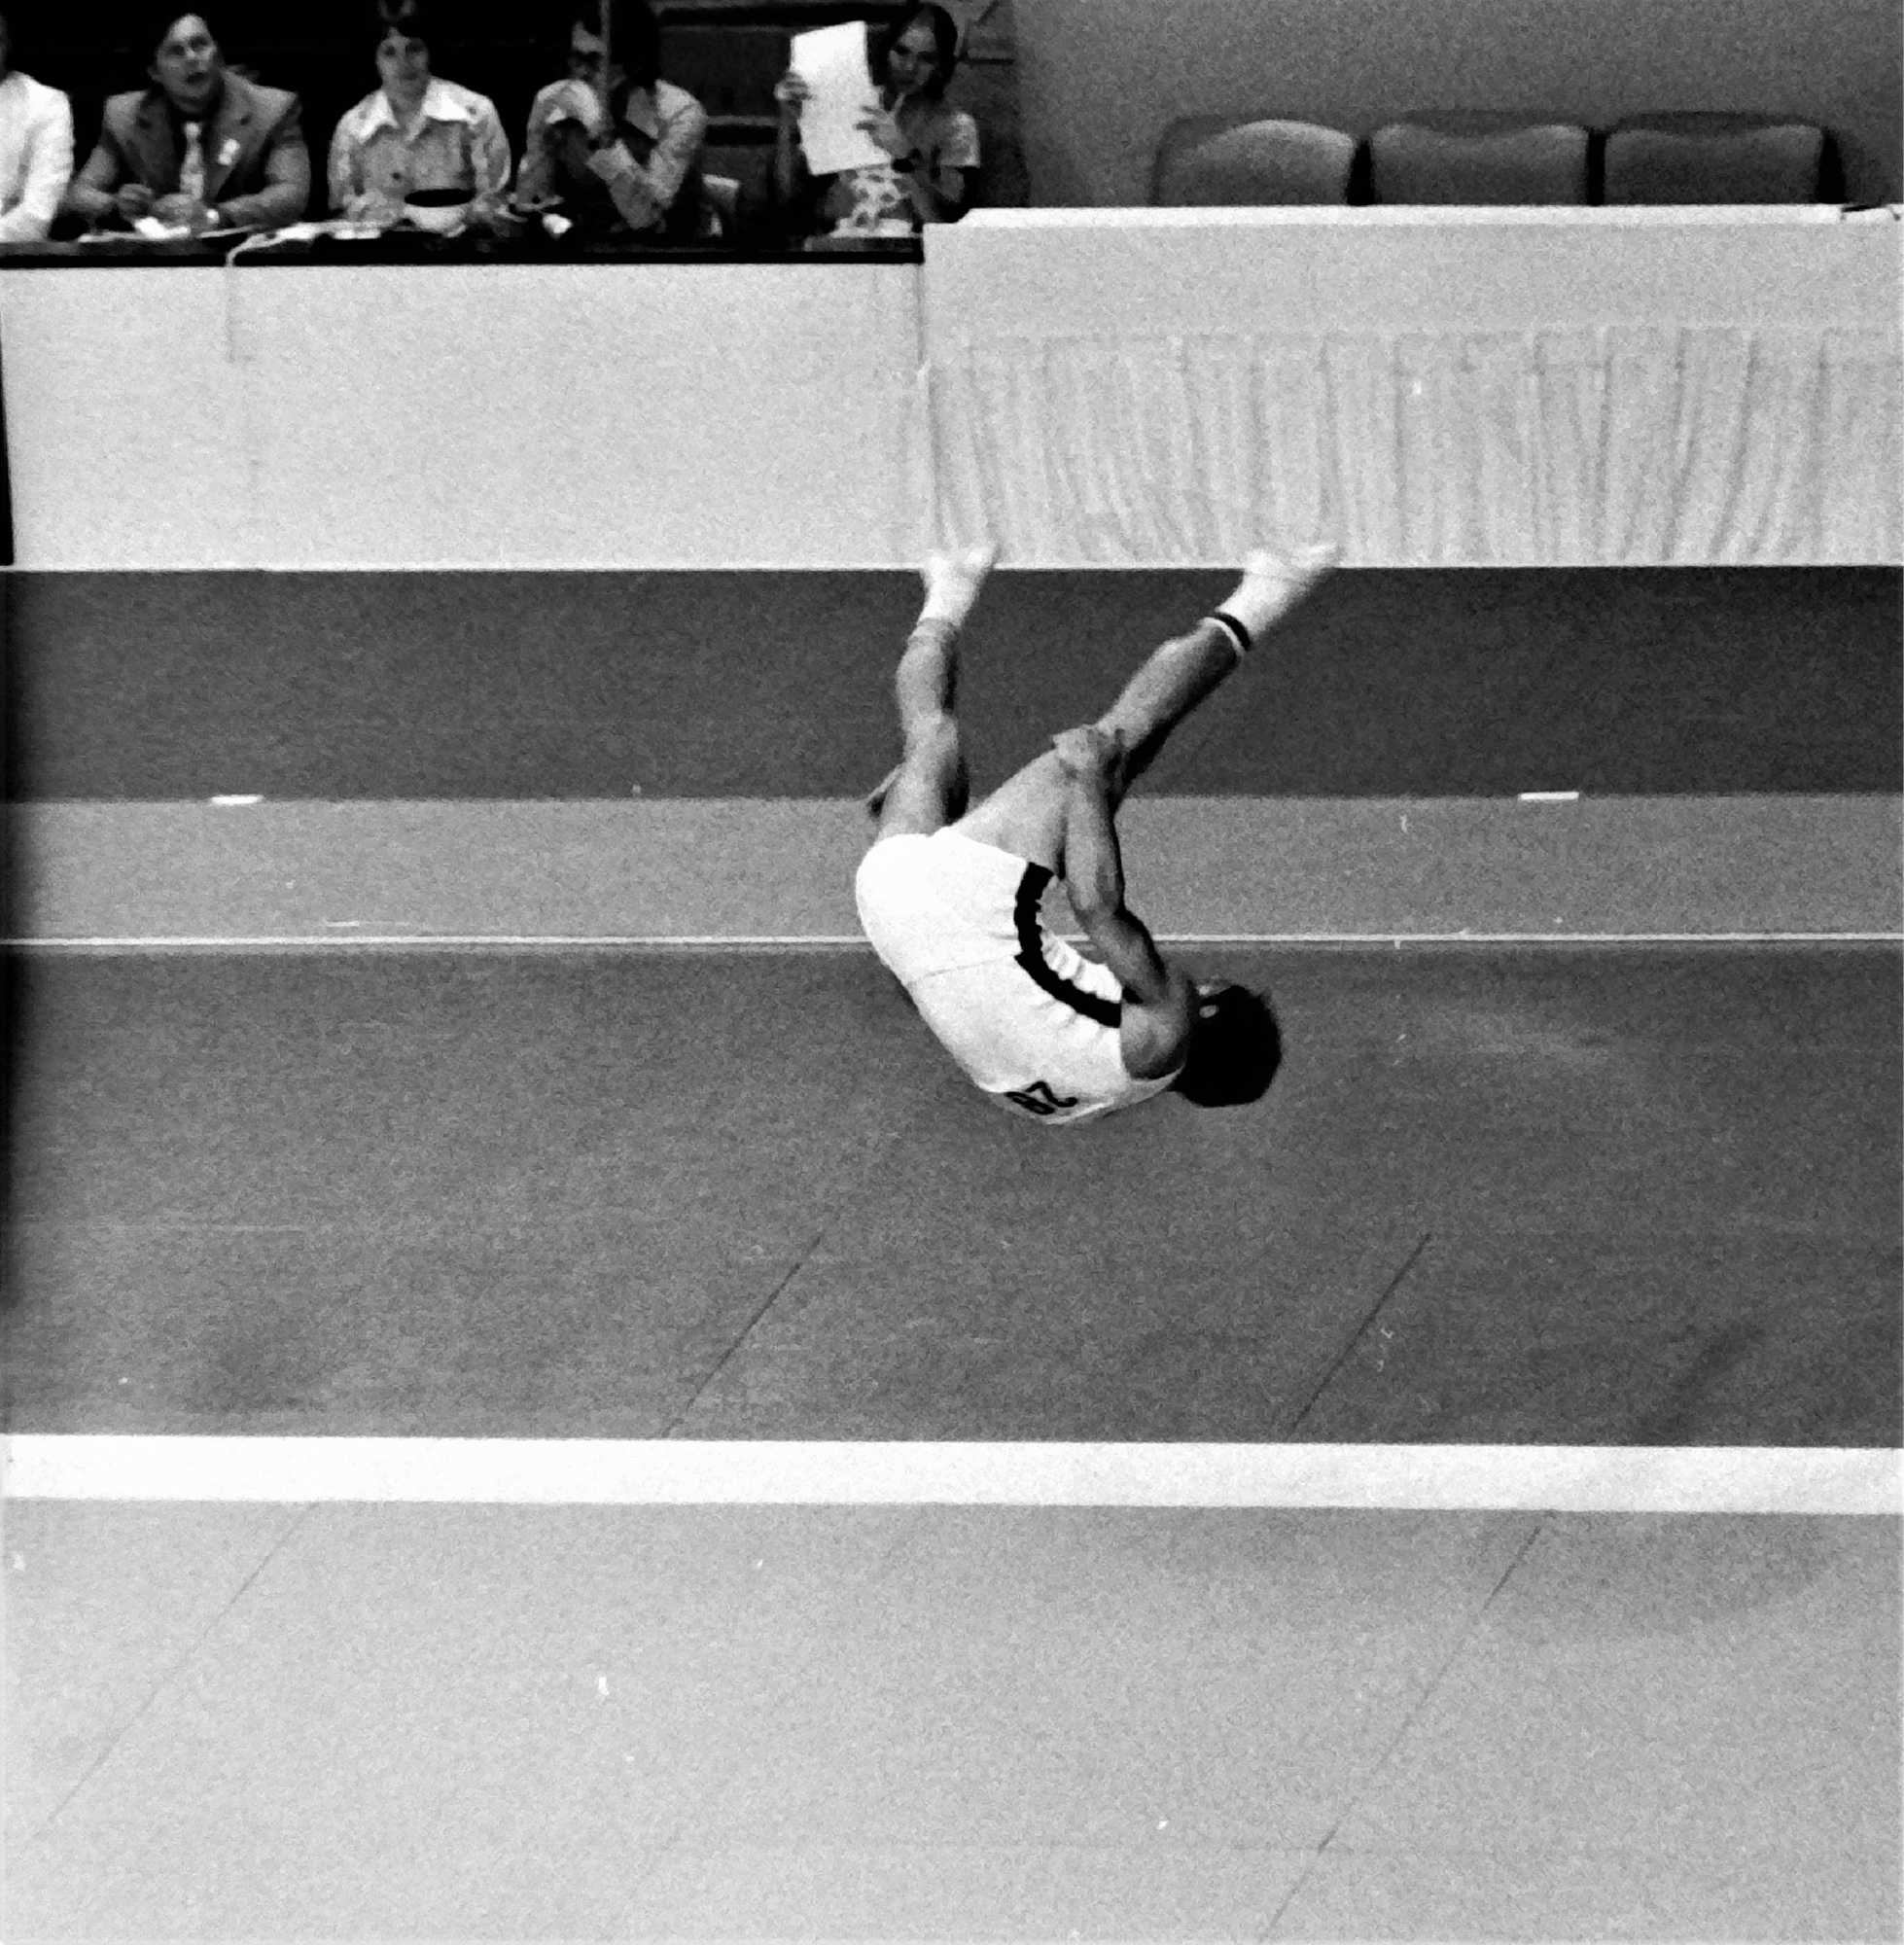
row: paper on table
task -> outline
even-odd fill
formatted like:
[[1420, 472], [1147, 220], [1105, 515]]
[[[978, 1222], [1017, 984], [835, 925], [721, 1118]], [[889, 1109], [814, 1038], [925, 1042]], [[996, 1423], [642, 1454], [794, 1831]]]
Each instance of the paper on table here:
[[865, 23], [861, 20], [814, 30], [793, 36], [791, 65], [812, 91], [800, 114], [800, 136], [809, 170], [818, 177], [888, 161], [892, 159], [853, 124], [879, 107], [877, 90], [868, 66]]

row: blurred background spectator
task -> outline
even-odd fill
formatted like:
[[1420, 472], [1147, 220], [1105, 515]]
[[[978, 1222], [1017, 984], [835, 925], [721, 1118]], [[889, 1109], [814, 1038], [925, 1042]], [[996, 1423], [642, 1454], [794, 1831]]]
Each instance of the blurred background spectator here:
[[310, 172], [297, 94], [261, 85], [228, 68], [211, 27], [201, 14], [175, 15], [163, 4], [149, 16], [138, 45], [150, 51], [150, 88], [110, 97], [96, 145], [66, 194], [66, 208], [92, 225], [150, 218], [197, 230], [282, 226], [301, 218], [310, 196]]
[[381, 85], [338, 121], [329, 151], [328, 185], [331, 209], [358, 221], [388, 227], [404, 216], [404, 197], [413, 190], [459, 190], [471, 193], [473, 222], [491, 221], [511, 181], [511, 153], [494, 103], [485, 96], [433, 74], [431, 52], [436, 18], [427, 0], [376, 0], [373, 18], [376, 29], [375, 63]]
[[925, 224], [957, 221], [970, 205], [980, 159], [978, 127], [972, 116], [943, 98], [959, 61], [959, 26], [944, 6], [926, 5], [911, 9], [884, 33], [869, 34], [868, 63], [880, 95], [881, 112], [859, 124], [891, 160], [816, 179], [809, 174], [799, 141], [798, 115], [808, 89], [799, 75], [790, 71], [775, 88], [780, 114], [773, 180], [791, 230], [846, 236], [912, 233]]
[[514, 197], [517, 206], [531, 209], [560, 197], [563, 215], [590, 233], [684, 242], [716, 234], [719, 227], [702, 186], [699, 161], [708, 117], [694, 96], [659, 77], [660, 36], [655, 15], [645, 0], [606, 0], [608, 38], [592, 0], [580, 0], [571, 17], [567, 77], [541, 89], [531, 107]]
[[67, 96], [14, 69], [9, 24], [0, 15], [0, 242], [37, 241], [46, 237], [73, 171], [73, 121]]

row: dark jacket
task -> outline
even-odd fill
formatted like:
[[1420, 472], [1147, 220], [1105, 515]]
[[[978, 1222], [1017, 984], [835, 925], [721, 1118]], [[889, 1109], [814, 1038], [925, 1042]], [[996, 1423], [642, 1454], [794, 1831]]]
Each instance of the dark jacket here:
[[[218, 210], [226, 226], [282, 227], [300, 220], [307, 207], [311, 184], [309, 158], [300, 124], [300, 102], [295, 93], [263, 86], [226, 70], [220, 101], [203, 135], [206, 203]], [[177, 193], [183, 150], [175, 116], [161, 90], [155, 88], [109, 97], [97, 144], [68, 192], [67, 204], [93, 221], [107, 213], [99, 202], [129, 181], [143, 183], [158, 196]]]

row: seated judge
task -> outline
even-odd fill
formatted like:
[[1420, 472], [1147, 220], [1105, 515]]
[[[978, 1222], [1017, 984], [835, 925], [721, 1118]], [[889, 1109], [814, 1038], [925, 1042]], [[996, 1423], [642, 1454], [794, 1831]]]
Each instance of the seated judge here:
[[871, 38], [868, 62], [880, 104], [857, 124], [886, 158], [874, 164], [816, 178], [810, 173], [799, 138], [798, 116], [810, 93], [803, 78], [791, 70], [776, 87], [779, 117], [773, 182], [788, 230], [795, 232], [852, 236], [910, 235], [927, 224], [955, 222], [967, 212], [980, 159], [977, 123], [943, 98], [960, 57], [958, 25], [943, 6], [923, 4], [899, 18], [887, 33]]
[[692, 94], [659, 78], [659, 28], [647, 0], [601, 0], [608, 11], [609, 37], [605, 44], [596, 0], [579, 0], [572, 17], [566, 79], [542, 88], [532, 104], [513, 199], [519, 209], [532, 210], [560, 198], [562, 215], [590, 234], [654, 241], [688, 241], [716, 235], [719, 227], [702, 190], [698, 160], [709, 119]]
[[334, 212], [385, 229], [405, 216], [405, 197], [415, 190], [468, 191], [473, 202], [472, 221], [489, 223], [508, 189], [512, 159], [494, 104], [486, 97], [434, 74], [430, 44], [437, 18], [424, 0], [376, 0], [372, 18], [376, 29], [375, 59], [380, 86], [340, 118], [328, 154], [328, 191]]
[[226, 229], [277, 229], [300, 220], [310, 198], [310, 169], [297, 94], [257, 84], [228, 69], [213, 31], [202, 14], [170, 14], [163, 5], [150, 19], [150, 88], [110, 96], [96, 147], [67, 192], [64, 207], [95, 226], [127, 225], [144, 216], [201, 234]]
[[12, 68], [12, 48], [7, 19], [0, 15], [0, 243], [37, 242], [46, 238], [73, 170], [73, 121], [68, 96]]

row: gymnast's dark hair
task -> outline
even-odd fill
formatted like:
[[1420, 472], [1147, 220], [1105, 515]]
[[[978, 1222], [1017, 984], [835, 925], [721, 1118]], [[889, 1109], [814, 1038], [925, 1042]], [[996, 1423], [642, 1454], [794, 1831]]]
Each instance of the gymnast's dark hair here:
[[571, 0], [570, 20], [591, 34], [601, 33], [603, 12], [607, 11], [612, 58], [636, 87], [652, 87], [660, 75], [660, 27], [649, 0]]
[[925, 19], [932, 29], [935, 45], [935, 77], [925, 92], [928, 99], [938, 100], [958, 64], [960, 32], [956, 21], [943, 5], [926, 4], [907, 8], [873, 44], [871, 63], [875, 77], [884, 82], [888, 58], [899, 39], [917, 20]]
[[1226, 986], [1201, 998], [1186, 1063], [1173, 1083], [1176, 1091], [1199, 1106], [1211, 1108], [1246, 1105], [1265, 1094], [1281, 1064], [1282, 1046], [1279, 1025], [1265, 998], [1243, 986]]

